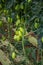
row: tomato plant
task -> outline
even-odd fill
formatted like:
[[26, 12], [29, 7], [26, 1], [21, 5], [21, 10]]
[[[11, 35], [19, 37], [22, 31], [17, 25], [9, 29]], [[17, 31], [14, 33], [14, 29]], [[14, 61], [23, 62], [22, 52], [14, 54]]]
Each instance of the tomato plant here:
[[41, 65], [41, 62], [42, 64], [43, 65], [43, 61], [42, 61], [43, 57], [43, 53], [42, 55], [43, 51], [43, 0], [0, 0], [0, 62], [4, 65]]

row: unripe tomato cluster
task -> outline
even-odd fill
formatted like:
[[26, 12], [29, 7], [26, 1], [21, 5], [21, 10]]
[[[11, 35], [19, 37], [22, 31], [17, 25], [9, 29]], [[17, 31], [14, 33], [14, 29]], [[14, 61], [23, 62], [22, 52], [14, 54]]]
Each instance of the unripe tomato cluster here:
[[19, 41], [21, 40], [24, 30], [24, 28], [20, 27], [19, 28], [19, 29], [15, 31], [14, 40]]
[[16, 17], [17, 19], [15, 25], [17, 26], [21, 25], [25, 23], [24, 18], [21, 18], [21, 20], [18, 14]]

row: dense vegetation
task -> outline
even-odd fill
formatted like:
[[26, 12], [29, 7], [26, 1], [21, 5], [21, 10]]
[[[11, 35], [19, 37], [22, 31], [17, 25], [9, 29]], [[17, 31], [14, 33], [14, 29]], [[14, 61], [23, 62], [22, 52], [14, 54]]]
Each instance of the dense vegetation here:
[[43, 0], [0, 0], [0, 65], [43, 65]]

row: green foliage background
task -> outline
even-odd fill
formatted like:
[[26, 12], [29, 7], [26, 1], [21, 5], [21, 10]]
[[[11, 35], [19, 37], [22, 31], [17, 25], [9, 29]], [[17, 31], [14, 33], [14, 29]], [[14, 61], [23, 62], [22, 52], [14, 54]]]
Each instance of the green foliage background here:
[[[6, 51], [8, 54], [8, 58], [11, 62], [11, 64], [9, 65], [41, 65], [42, 64], [43, 65], [43, 60], [42, 62], [43, 58], [43, 41], [42, 43], [41, 39], [43, 36], [43, 0], [0, 0], [0, 23], [1, 21], [0, 26], [0, 40], [2, 44], [0, 44], [0, 47], [1, 51], [4, 45], [6, 46], [4, 53]], [[30, 45], [28, 41], [24, 36], [24, 34], [26, 33], [22, 34], [22, 39], [19, 41], [15, 41], [14, 39], [15, 31], [19, 29], [21, 26], [24, 30], [25, 33], [26, 32], [30, 33], [28, 32], [32, 31], [36, 34], [34, 35], [37, 35], [38, 39], [37, 38], [38, 42], [39, 54], [41, 58], [42, 59], [38, 61], [38, 62], [37, 64], [36, 54], [37, 53], [35, 53], [37, 48], [33, 47], [33, 46], [29, 48], [29, 44], [30, 46], [31, 44]], [[17, 59], [15, 60], [14, 61], [11, 57], [11, 53], [14, 52], [15, 52], [17, 57], [19, 57], [17, 58], [21, 60], [17, 62], [14, 62], [18, 60]], [[10, 47], [10, 43], [11, 45], [14, 47]], [[17, 52], [15, 51], [17, 48]], [[6, 44], [7, 41], [8, 44]]]

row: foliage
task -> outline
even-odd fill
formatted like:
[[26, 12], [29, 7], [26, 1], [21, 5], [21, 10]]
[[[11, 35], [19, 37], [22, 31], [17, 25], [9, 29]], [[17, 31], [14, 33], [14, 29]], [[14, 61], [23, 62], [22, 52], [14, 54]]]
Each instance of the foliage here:
[[[43, 61], [43, 54], [42, 56], [43, 50], [43, 0], [0, 0], [0, 50], [4, 52], [6, 56], [9, 60], [10, 61], [10, 65], [41, 65], [41, 63], [43, 63], [42, 59]], [[35, 41], [34, 43], [32, 42], [36, 40], [37, 42], [37, 45], [38, 47], [35, 46]], [[2, 62], [3, 65], [4, 65], [5, 62]], [[29, 36], [31, 35], [31, 40]], [[35, 40], [33, 39], [34, 37], [35, 39]], [[30, 39], [30, 43], [29, 40], [28, 39]], [[1, 59], [0, 61], [1, 63]]]

